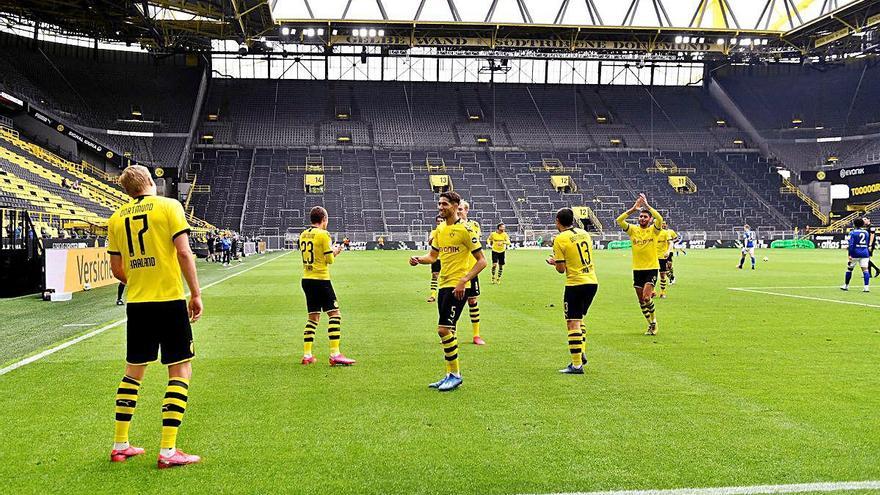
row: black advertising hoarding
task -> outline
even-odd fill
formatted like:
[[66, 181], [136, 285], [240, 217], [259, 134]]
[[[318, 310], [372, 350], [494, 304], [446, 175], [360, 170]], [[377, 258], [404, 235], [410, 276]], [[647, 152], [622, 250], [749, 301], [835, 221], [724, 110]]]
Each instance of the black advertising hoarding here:
[[[880, 175], [880, 163], [862, 166], [829, 170], [811, 171], [804, 171], [799, 174], [802, 183], [817, 182], [828, 182], [834, 184], [846, 184], [850, 185], [855, 183], [859, 180], [863, 180], [865, 176]], [[877, 181], [880, 182], [880, 177]]]
[[71, 139], [84, 146], [105, 159], [117, 168], [122, 169], [138, 163], [112, 150], [108, 149], [89, 138], [67, 127], [65, 124], [61, 123], [28, 105], [27, 111], [29, 115], [38, 121]]

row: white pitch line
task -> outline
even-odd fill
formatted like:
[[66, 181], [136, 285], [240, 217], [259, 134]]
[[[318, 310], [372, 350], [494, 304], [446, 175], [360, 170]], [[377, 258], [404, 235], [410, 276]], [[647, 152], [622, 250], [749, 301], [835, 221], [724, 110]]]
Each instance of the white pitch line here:
[[[16, 362], [0, 369], [0, 377], [17, 369], [60, 351], [82, 341], [90, 338], [121, 325], [127, 321], [127, 318], [123, 318], [98, 329], [92, 331], [62, 343], [56, 346]], [[202, 287], [202, 291], [230, 279], [241, 275], [249, 271], [286, 256], [290, 252], [287, 252], [281, 255], [225, 277]]]
[[584, 492], [560, 493], [551, 495], [753, 495], [795, 493], [805, 493], [880, 489], [880, 481], [858, 481], [856, 482], [823, 482], [799, 484], [769, 485], [741, 486], [706, 488], [659, 489], [637, 490], [623, 490]]
[[876, 308], [880, 308], [880, 305], [851, 301], [844, 301], [833, 299], [798, 295], [775, 292], [741, 288], [728, 288], [729, 290], [762, 294], [799, 299], [819, 301], [858, 306]]
[[769, 286], [751, 287], [747, 287], [729, 288], [732, 289], [820, 289], [837, 288], [840, 286], [830, 286]]

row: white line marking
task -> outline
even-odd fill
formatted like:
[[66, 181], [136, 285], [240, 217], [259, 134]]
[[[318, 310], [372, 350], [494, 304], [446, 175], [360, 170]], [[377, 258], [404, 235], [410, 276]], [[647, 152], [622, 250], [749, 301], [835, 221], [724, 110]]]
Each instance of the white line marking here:
[[760, 287], [749, 287], [729, 288], [732, 289], [820, 289], [837, 288], [840, 286], [762, 286]]
[[[26, 365], [32, 363], [66, 348], [116, 327], [121, 325], [128, 320], [124, 318], [92, 331], [77, 337], [34, 355], [26, 358], [0, 369], [0, 377]], [[225, 277], [202, 287], [202, 291], [230, 279], [241, 275], [249, 271], [281, 258], [293, 251], [288, 251], [281, 255]]]
[[[841, 304], [875, 308], [880, 308], [880, 305], [871, 304], [851, 301], [844, 301], [833, 299], [805, 296], [775, 292], [749, 289], [743, 288], [727, 288], [730, 290], [744, 292], [756, 293], [784, 297], [809, 300], [837, 303]], [[856, 289], [854, 292], [862, 292]]]
[[633, 490], [600, 491], [588, 492], [562, 493], [552, 495], [752, 495], [790, 493], [804, 493], [880, 489], [880, 481], [860, 481], [856, 482], [825, 482], [798, 484], [742, 486], [729, 487], [699, 488]]

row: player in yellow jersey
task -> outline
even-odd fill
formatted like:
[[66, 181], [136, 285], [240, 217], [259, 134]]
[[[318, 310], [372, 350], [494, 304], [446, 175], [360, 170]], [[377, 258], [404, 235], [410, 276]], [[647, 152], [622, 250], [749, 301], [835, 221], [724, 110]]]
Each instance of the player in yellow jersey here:
[[478, 275], [487, 265], [479, 238], [476, 233], [466, 227], [457, 214], [461, 198], [456, 192], [441, 192], [438, 202], [439, 215], [445, 220], [438, 227], [429, 251], [425, 256], [414, 256], [409, 259], [409, 265], [430, 264], [440, 259], [442, 263], [439, 279], [438, 306], [438, 331], [444, 351], [446, 366], [446, 375], [440, 380], [428, 386], [443, 391], [450, 391], [460, 386], [462, 382], [458, 353], [458, 343], [455, 328], [464, 306], [468, 290]]
[[[199, 462], [201, 457], [187, 454], [176, 448], [176, 437], [186, 409], [194, 352], [191, 324], [201, 317], [203, 309], [194, 256], [189, 245], [189, 227], [181, 204], [173, 199], [156, 196], [156, 186], [147, 167], [133, 165], [124, 170], [118, 181], [133, 200], [120, 207], [108, 220], [108, 250], [113, 275], [128, 287], [125, 374], [118, 387], [116, 395], [114, 446], [110, 455], [111, 461], [119, 462], [144, 453], [144, 449], [129, 445], [129, 430], [138, 400], [139, 389], [148, 364], [157, 360], [161, 351], [161, 363], [167, 366], [169, 378], [162, 406], [162, 428], [158, 467], [165, 468]], [[190, 291], [190, 301], [187, 305], [181, 280], [182, 273]]]
[[355, 364], [355, 360], [345, 357], [340, 351], [341, 327], [341, 315], [335, 293], [330, 280], [329, 268], [342, 251], [344, 246], [334, 245], [326, 229], [329, 221], [328, 213], [323, 207], [315, 206], [310, 211], [311, 226], [300, 234], [298, 244], [301, 253], [303, 266], [302, 288], [305, 294], [308, 316], [303, 336], [304, 352], [301, 364], [308, 365], [315, 363], [316, 359], [312, 353], [314, 340], [321, 313], [326, 312], [328, 316], [328, 335], [330, 347], [329, 362], [331, 366], [347, 366]]
[[[658, 328], [652, 296], [657, 279], [659, 267], [657, 256], [656, 240], [660, 233], [663, 220], [659, 213], [648, 205], [645, 195], [641, 194], [636, 201], [633, 207], [620, 215], [616, 220], [617, 224], [628, 234], [632, 243], [632, 259], [634, 286], [643, 314], [649, 324], [645, 335], [656, 335]], [[625, 221], [635, 211], [639, 211], [638, 224], [630, 224]]]
[[506, 228], [505, 223], [499, 223], [495, 231], [491, 233], [487, 239], [487, 242], [490, 246], [492, 250], [492, 284], [500, 284], [504, 266], [506, 261], [506, 248], [511, 244], [509, 235], [505, 232]]
[[[426, 301], [432, 303], [436, 301], [436, 299], [438, 288], [438, 279], [441, 268], [441, 262], [438, 260], [431, 264], [431, 274], [430, 295]], [[428, 245], [430, 246], [436, 234], [437, 229], [436, 227], [429, 233], [428, 240]], [[443, 218], [438, 215], [435, 219], [437, 228], [443, 222]]]
[[[473, 344], [478, 345], [485, 345], [486, 343], [480, 333], [480, 311], [478, 303], [478, 298], [480, 295], [480, 283], [477, 276], [471, 283], [471, 287], [468, 291], [468, 301], [469, 311], [473, 332]], [[469, 203], [462, 199], [458, 209], [458, 214], [465, 226], [475, 234], [478, 240], [481, 239], [481, 229], [479, 223], [473, 220], [468, 220], [469, 210]], [[475, 263], [474, 259], [469, 257], [467, 260], [469, 265], [468, 268], [473, 267]]]
[[587, 362], [585, 351], [585, 327], [583, 320], [587, 313], [597, 292], [598, 282], [593, 262], [592, 238], [585, 230], [575, 227], [574, 211], [569, 208], [561, 208], [556, 215], [556, 227], [560, 233], [553, 241], [553, 255], [546, 260], [548, 264], [555, 267], [558, 272], [566, 275], [564, 298], [564, 315], [566, 320], [571, 363], [559, 372], [565, 374], [584, 374], [583, 367]]
[[659, 267], [660, 289], [659, 298], [667, 298], [667, 284], [670, 278], [672, 261], [671, 256], [671, 247], [673, 242], [677, 235], [673, 230], [669, 229], [667, 223], [663, 221], [661, 231], [656, 240], [656, 245]]

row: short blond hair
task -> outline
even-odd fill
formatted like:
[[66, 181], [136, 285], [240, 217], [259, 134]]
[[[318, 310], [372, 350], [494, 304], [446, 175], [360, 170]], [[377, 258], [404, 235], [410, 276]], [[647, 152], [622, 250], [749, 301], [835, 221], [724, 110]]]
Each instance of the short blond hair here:
[[128, 195], [133, 197], [148, 190], [153, 184], [149, 169], [141, 165], [131, 165], [125, 169], [119, 178], [119, 182]]

